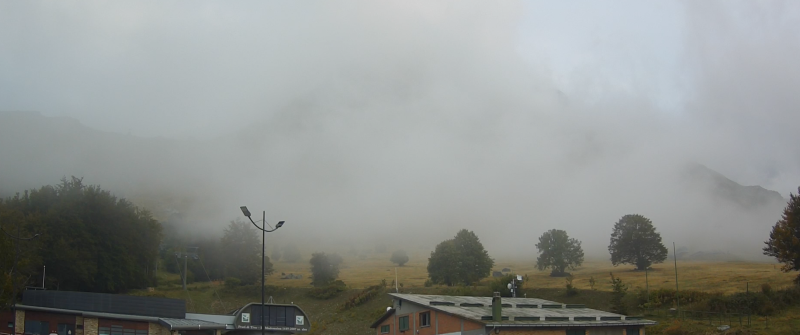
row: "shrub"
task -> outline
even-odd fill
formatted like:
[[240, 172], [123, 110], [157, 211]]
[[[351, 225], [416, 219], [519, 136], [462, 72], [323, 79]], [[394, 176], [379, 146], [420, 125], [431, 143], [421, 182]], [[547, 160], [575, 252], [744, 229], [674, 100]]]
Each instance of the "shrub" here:
[[574, 278], [571, 274], [569, 274], [565, 277], [566, 287], [566, 296], [574, 296], [578, 294], [578, 290], [574, 287], [572, 283]]
[[346, 290], [346, 284], [340, 280], [336, 280], [328, 285], [311, 289], [308, 293], [310, 297], [324, 300], [332, 298], [336, 296], [340, 293]]
[[234, 288], [240, 286], [241, 286], [241, 280], [235, 277], [227, 277], [225, 280], [225, 287], [228, 288]]
[[622, 314], [626, 314], [627, 310], [625, 305], [623, 299], [626, 294], [628, 289], [627, 285], [622, 282], [620, 278], [615, 278], [611, 272], [610, 274], [611, 278], [610, 283], [612, 287], [612, 292], [611, 303], [610, 308], [612, 312]]
[[768, 296], [771, 295], [772, 291], [771, 285], [767, 283], [765, 283], [761, 285], [761, 292], [766, 295]]
[[431, 287], [433, 286], [433, 282], [429, 279], [424, 282], [424, 287]]
[[363, 290], [354, 296], [347, 300], [344, 304], [342, 309], [344, 310], [358, 306], [365, 303], [369, 301], [375, 297], [383, 291], [383, 287], [379, 285], [375, 285], [367, 288]]

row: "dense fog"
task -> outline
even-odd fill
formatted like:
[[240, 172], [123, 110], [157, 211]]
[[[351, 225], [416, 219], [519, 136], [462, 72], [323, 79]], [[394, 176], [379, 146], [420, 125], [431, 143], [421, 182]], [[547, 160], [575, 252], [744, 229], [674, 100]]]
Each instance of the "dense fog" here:
[[[666, 243], [696, 251], [718, 251], [749, 259], [766, 260], [760, 252], [788, 197], [800, 184], [800, 134], [793, 127], [800, 123], [800, 62], [800, 4], [794, 2], [696, 1], [677, 2], [587, 1], [574, 3], [441, 1], [243, 2], [57, 2], [0, 2], [0, 138], [0, 193], [6, 196], [74, 175], [152, 210], [159, 220], [181, 223], [188, 234], [219, 233], [229, 220], [242, 217], [238, 206], [246, 205], [258, 216], [265, 209], [268, 221], [287, 220], [287, 225], [267, 238], [275, 243], [297, 242], [310, 251], [373, 247], [377, 242], [425, 254], [464, 227], [475, 231], [493, 257], [535, 257], [535, 242], [546, 229], [559, 228], [582, 241], [587, 258], [606, 259], [612, 225], [625, 214], [639, 213], [651, 219]], [[725, 188], [726, 177], [739, 184], [766, 188]]]

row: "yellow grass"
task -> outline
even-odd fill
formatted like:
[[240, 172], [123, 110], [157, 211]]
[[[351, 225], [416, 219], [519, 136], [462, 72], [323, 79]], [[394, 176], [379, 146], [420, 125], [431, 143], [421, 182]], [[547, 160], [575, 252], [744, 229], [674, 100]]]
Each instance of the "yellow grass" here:
[[[792, 281], [797, 273], [784, 273], [779, 270], [779, 265], [768, 263], [736, 262], [704, 262], [678, 261], [678, 277], [680, 289], [727, 293], [742, 292], [746, 290], [746, 283], [750, 282], [750, 290], [760, 290], [761, 284], [768, 283], [775, 289], [792, 285]], [[376, 284], [385, 279], [389, 284], [394, 280], [396, 268], [398, 280], [406, 287], [422, 287], [427, 278], [427, 256], [413, 254], [409, 263], [402, 267], [397, 267], [389, 261], [390, 253], [385, 254], [373, 254], [363, 260], [353, 256], [344, 256], [344, 262], [340, 267], [340, 279], [353, 288], [361, 288]], [[582, 289], [588, 289], [591, 276], [596, 280], [595, 289], [602, 290], [610, 290], [609, 282], [609, 272], [620, 278], [633, 289], [645, 287], [645, 272], [632, 271], [633, 266], [627, 265], [613, 267], [609, 261], [586, 261], [583, 266], [571, 272], [574, 277], [573, 284]], [[549, 277], [549, 271], [540, 271], [535, 268], [535, 259], [525, 260], [510, 260], [500, 259], [495, 261], [495, 270], [510, 268], [514, 273], [527, 275], [529, 279], [525, 284], [525, 288], [564, 288], [565, 279]], [[276, 272], [267, 278], [267, 284], [291, 287], [310, 287], [310, 271], [308, 259], [296, 263], [274, 262]], [[672, 262], [654, 265], [647, 275], [650, 289], [664, 288], [675, 289], [675, 275]], [[280, 279], [282, 273], [291, 273], [303, 275], [303, 279]], [[485, 282], [493, 280], [489, 277]]]

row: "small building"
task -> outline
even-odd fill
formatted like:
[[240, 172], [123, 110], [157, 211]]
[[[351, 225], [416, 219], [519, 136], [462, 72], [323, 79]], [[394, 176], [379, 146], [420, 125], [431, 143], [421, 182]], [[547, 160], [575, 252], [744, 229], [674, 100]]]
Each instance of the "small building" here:
[[306, 314], [297, 305], [250, 303], [226, 315], [187, 313], [184, 300], [164, 298], [81, 292], [55, 291], [24, 291], [21, 303], [16, 304], [14, 313], [0, 313], [0, 320], [5, 327], [0, 334], [27, 335], [226, 335], [241, 335], [260, 334], [263, 319], [264, 330], [268, 334], [291, 334], [308, 332], [311, 324]]
[[496, 292], [494, 297], [480, 297], [404, 294], [389, 293], [393, 298], [393, 305], [371, 327], [376, 329], [376, 335], [481, 335], [486, 334], [607, 335], [645, 335], [644, 326], [657, 324], [653, 321], [587, 308], [583, 305], [564, 304], [535, 298], [501, 298]]

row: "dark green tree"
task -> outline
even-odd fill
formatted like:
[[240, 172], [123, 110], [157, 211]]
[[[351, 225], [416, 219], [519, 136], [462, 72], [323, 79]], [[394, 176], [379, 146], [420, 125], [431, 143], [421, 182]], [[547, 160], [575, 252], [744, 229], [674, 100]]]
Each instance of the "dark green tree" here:
[[32, 284], [29, 280], [41, 263], [36, 252], [39, 247], [39, 242], [32, 230], [31, 217], [26, 218], [22, 212], [7, 208], [4, 204], [2, 199], [0, 199], [0, 246], [0, 311], [9, 308], [13, 301], [19, 301], [19, 295], [25, 286]]
[[327, 255], [323, 252], [316, 253], [313, 253], [310, 260], [312, 276], [312, 280], [311, 284], [316, 287], [322, 287], [330, 284], [334, 282], [338, 276], [339, 271], [338, 264], [335, 259], [332, 259], [331, 255]]
[[[241, 280], [242, 285], [260, 283], [261, 269], [261, 243], [258, 239], [259, 232], [248, 222], [237, 220], [231, 221], [225, 231], [221, 241], [226, 261], [226, 277], [235, 277]], [[265, 260], [265, 274], [270, 274], [274, 271], [273, 266], [268, 257]]]
[[644, 270], [654, 263], [661, 263], [667, 258], [668, 249], [663, 245], [661, 237], [649, 219], [641, 215], [635, 214], [623, 216], [615, 225], [612, 232], [610, 244], [608, 248], [611, 255], [611, 261], [614, 266], [621, 264], [632, 264], [636, 265], [637, 270]]
[[463, 282], [460, 277], [459, 258], [458, 252], [455, 246], [454, 240], [450, 239], [439, 243], [431, 254], [427, 268], [431, 283], [442, 284], [450, 286]]
[[584, 254], [581, 247], [581, 242], [573, 238], [569, 238], [565, 231], [556, 229], [552, 229], [544, 233], [539, 239], [539, 243], [536, 244], [540, 254], [537, 259], [537, 267], [540, 271], [551, 267], [551, 276], [565, 276], [567, 268], [572, 270], [581, 265], [584, 259]]
[[392, 253], [392, 254], [390, 258], [390, 262], [395, 263], [399, 266], [402, 266], [409, 261], [409, 257], [408, 256], [404, 250], [397, 250]]
[[[775, 257], [779, 262], [783, 263], [781, 270], [785, 272], [800, 270], [800, 195], [790, 194], [790, 198], [781, 219], [775, 224], [770, 233], [769, 240], [765, 242], [766, 246], [763, 249], [764, 254], [770, 256]], [[795, 283], [800, 285], [800, 274], [795, 279]], [[800, 192], [800, 187], [797, 191]]]
[[[97, 186], [85, 186], [81, 178], [62, 179], [60, 184], [29, 191], [7, 199], [4, 203], [6, 209], [20, 212], [30, 224], [30, 229], [39, 234], [36, 258], [41, 260], [41, 265], [47, 265], [47, 287], [57, 287], [62, 290], [69, 290], [116, 293], [135, 288], [143, 288], [153, 284], [153, 270], [162, 236], [160, 223], [146, 210], [137, 207], [125, 199], [118, 198]], [[40, 277], [40, 271], [33, 276]]]
[[461, 284], [470, 285], [488, 276], [494, 263], [475, 234], [468, 230], [462, 228], [453, 239], [441, 242], [431, 254], [427, 268], [430, 279], [433, 283], [449, 285]]

